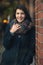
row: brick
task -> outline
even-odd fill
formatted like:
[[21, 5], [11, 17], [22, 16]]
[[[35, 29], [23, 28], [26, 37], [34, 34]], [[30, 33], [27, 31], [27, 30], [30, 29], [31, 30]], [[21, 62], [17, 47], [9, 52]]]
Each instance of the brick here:
[[36, 45], [38, 42], [43, 43], [43, 35], [39, 33], [37, 33], [36, 36]]
[[36, 14], [35, 25], [37, 25], [43, 27], [43, 18], [41, 18], [39, 19]]
[[36, 21], [36, 22], [38, 26], [39, 26], [43, 27], [43, 18], [38, 19], [38, 17]]
[[43, 4], [40, 4], [39, 8], [38, 6], [38, 11], [43, 11], [43, 6], [42, 8]]
[[36, 51], [36, 65], [43, 65], [43, 4], [41, 2], [43, 1], [39, 0], [35, 0], [35, 25], [36, 29], [35, 27], [36, 31], [36, 49], [35, 47]]
[[35, 13], [35, 18], [38, 19], [43, 19], [43, 12], [37, 11], [39, 12]]
[[39, 20], [41, 20], [42, 19], [43, 21], [43, 11], [37, 11], [39, 12], [35, 13], [35, 18]]
[[38, 7], [40, 7], [40, 3], [38, 6], [38, 3], [35, 9], [35, 13], [38, 13], [39, 9], [42, 10]]
[[39, 47], [38, 50], [36, 54], [36, 56], [39, 58], [37, 59], [42, 58], [43, 58], [43, 52]]
[[37, 15], [38, 17], [38, 19], [43, 18], [43, 12], [39, 12]]
[[35, 22], [38, 18], [38, 17], [36, 13], [35, 14]]
[[40, 43], [38, 40], [37, 42], [37, 46], [39, 50], [43, 51], [43, 43]]
[[41, 65], [43, 65], [43, 59], [41, 57], [39, 60]]
[[35, 9], [35, 12], [42, 11], [43, 11], [43, 6], [42, 8], [43, 4], [41, 3], [40, 2], [38, 6], [38, 3]]
[[38, 32], [41, 34], [43, 34], [43, 28], [39, 27], [41, 28], [38, 27]]
[[43, 35], [42, 35], [38, 33], [38, 40], [41, 44], [43, 41]]
[[35, 0], [35, 7], [38, 7], [36, 6], [41, 4], [39, 4], [40, 2], [40, 0]]
[[38, 25], [38, 20], [36, 18], [35, 25]]
[[43, 50], [42, 52], [39, 48], [38, 50], [38, 58], [43, 58]]

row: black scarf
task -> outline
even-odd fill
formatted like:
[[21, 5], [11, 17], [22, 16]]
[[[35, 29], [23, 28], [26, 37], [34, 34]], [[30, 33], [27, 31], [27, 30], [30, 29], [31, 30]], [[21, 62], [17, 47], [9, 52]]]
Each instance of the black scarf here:
[[29, 27], [28, 27], [30, 23], [30, 21], [26, 19], [26, 21], [25, 19], [22, 23], [18, 23], [16, 20], [15, 18], [12, 22], [11, 20], [11, 26], [12, 26], [14, 22], [16, 24], [17, 23], [22, 27], [20, 29], [16, 31], [16, 33], [23, 34], [25, 34], [29, 29]]

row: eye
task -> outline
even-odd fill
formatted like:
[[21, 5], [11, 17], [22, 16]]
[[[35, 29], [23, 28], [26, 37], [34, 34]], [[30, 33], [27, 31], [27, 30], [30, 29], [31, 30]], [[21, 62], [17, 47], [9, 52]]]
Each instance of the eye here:
[[18, 14], [20, 13], [15, 13]]
[[23, 14], [25, 13], [20, 13]]

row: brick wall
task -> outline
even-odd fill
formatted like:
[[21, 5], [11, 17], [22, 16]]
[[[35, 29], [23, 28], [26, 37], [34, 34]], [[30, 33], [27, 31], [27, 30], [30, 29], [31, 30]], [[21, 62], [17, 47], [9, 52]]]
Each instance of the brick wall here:
[[43, 0], [35, 0], [35, 21], [36, 33], [36, 65], [43, 65]]

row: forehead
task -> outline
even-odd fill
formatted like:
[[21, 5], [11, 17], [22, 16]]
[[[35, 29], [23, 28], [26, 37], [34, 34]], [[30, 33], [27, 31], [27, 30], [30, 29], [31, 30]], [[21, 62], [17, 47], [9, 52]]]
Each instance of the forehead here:
[[23, 12], [23, 13], [25, 12], [21, 9], [16, 9], [16, 12]]

